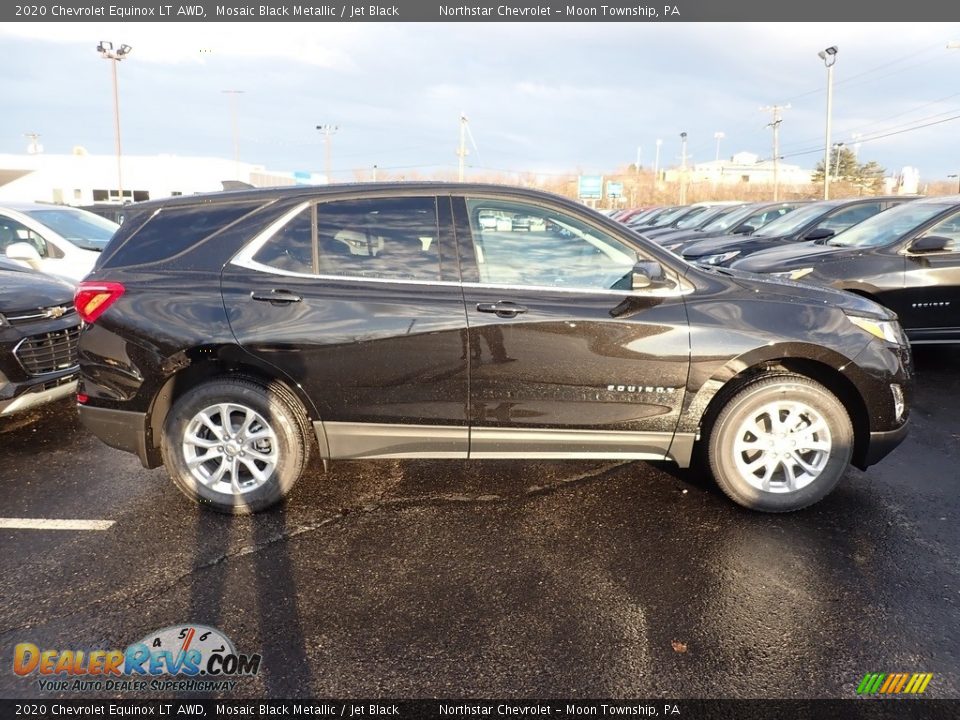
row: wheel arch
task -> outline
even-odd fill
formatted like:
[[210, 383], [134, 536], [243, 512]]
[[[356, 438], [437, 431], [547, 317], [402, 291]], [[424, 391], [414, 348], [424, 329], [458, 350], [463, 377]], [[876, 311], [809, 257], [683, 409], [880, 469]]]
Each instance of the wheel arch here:
[[853, 463], [859, 467], [863, 463], [869, 444], [870, 426], [867, 406], [854, 381], [840, 369], [850, 364], [850, 360], [832, 350], [818, 346], [769, 346], [735, 358], [716, 371], [697, 391], [688, 407], [680, 428], [695, 432], [699, 446], [704, 446], [702, 440], [709, 435], [709, 429], [727, 401], [744, 386], [755, 380], [773, 373], [791, 373], [801, 375], [820, 383], [833, 393], [847, 410], [854, 432]]
[[322, 447], [327, 442], [316, 406], [297, 383], [278, 368], [262, 361], [241, 347], [232, 344], [216, 347], [209, 346], [190, 349], [183, 352], [175, 370], [163, 382], [154, 396], [147, 413], [147, 452], [151, 459], [160, 464], [159, 452], [162, 429], [170, 409], [179, 397], [200, 384], [216, 377], [228, 376], [243, 377], [266, 386], [277, 384], [299, 403], [305, 411], [309, 434], [314, 435]]

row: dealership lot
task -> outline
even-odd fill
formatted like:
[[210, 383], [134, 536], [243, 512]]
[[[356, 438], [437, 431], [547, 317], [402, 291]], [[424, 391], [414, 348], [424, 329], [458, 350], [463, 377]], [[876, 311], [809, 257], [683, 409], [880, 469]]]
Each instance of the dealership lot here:
[[47, 406], [34, 424], [0, 435], [4, 518], [12, 519], [104, 520], [94, 529], [0, 529], [0, 595], [6, 599], [0, 608], [0, 694], [5, 697], [37, 697], [37, 683], [9, 673], [13, 645], [30, 641], [43, 648], [122, 648], [158, 628], [190, 622], [218, 626], [243, 653], [263, 653], [262, 671], [226, 697], [422, 696], [851, 697], [866, 672], [933, 672], [929, 697], [960, 697], [960, 526], [957, 522], [960, 446], [959, 348], [927, 347], [915, 352], [919, 374], [909, 439], [887, 459], [864, 474], [852, 469], [834, 495], [804, 512], [782, 516], [754, 514], [731, 504], [713, 485], [666, 464], [601, 462], [425, 461], [338, 463], [325, 476], [317, 460], [285, 506], [254, 517], [228, 517], [200, 509], [181, 496], [161, 470], [144, 471], [133, 456], [108, 448], [80, 428], [69, 406]]

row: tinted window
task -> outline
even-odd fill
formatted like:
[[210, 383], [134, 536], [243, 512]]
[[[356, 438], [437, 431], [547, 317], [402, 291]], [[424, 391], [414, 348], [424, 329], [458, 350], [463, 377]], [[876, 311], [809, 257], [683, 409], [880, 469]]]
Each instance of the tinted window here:
[[[127, 240], [108, 258], [111, 266], [149, 263], [170, 258], [194, 245], [259, 207], [262, 202], [163, 208], [154, 215], [138, 230], [133, 226]], [[125, 226], [124, 232], [129, 232]]]
[[590, 289], [630, 289], [632, 270], [637, 260], [637, 252], [632, 248], [572, 216], [539, 206], [490, 200], [467, 199], [467, 203], [480, 282], [518, 286], [568, 287]]
[[[308, 274], [320, 274], [367, 278], [419, 280], [438, 280], [440, 275], [436, 202], [433, 197], [411, 197], [352, 200], [322, 203], [301, 212], [269, 239], [253, 257], [254, 261], [277, 269]], [[317, 245], [314, 261], [314, 234]]]

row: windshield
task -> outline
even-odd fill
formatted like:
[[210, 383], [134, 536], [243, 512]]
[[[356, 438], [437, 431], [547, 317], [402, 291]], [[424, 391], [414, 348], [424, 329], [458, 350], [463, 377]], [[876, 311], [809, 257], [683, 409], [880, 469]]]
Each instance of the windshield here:
[[654, 224], [661, 225], [670, 225], [678, 218], [696, 215], [700, 214], [705, 208], [701, 207], [697, 208], [689, 206], [682, 206], [657, 218]]
[[101, 251], [105, 246], [119, 226], [115, 223], [92, 213], [77, 209], [69, 208], [45, 208], [28, 210], [25, 214], [52, 229], [71, 243], [83, 249]]
[[677, 223], [676, 227], [683, 230], [690, 229], [702, 226], [704, 222], [706, 222], [721, 215], [729, 214], [733, 208], [728, 206], [709, 209], [701, 213], [696, 213], [689, 217], [687, 217]]
[[807, 223], [814, 220], [830, 210], [833, 206], [826, 206], [816, 203], [795, 210], [773, 221], [754, 233], [754, 236], [763, 237], [773, 237], [789, 235], [804, 227]]
[[738, 209], [716, 218], [700, 228], [706, 232], [723, 231], [738, 224], [743, 220], [750, 216], [755, 210], [753, 206], [747, 206]]
[[845, 247], [877, 247], [893, 243], [946, 210], [956, 206], [949, 203], [912, 203], [908, 202], [879, 213], [836, 235], [828, 241], [829, 245]]

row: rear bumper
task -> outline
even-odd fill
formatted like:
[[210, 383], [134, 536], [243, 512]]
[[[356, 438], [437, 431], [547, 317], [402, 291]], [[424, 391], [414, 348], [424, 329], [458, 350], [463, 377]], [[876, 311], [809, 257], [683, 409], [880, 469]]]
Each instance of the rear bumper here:
[[145, 413], [78, 405], [79, 418], [83, 426], [108, 446], [137, 455], [145, 469], [153, 468], [163, 464], [159, 451], [147, 442]]
[[881, 460], [901, 444], [908, 434], [909, 424], [905, 423], [900, 427], [893, 430], [871, 432], [869, 436], [869, 444], [864, 455], [862, 462], [857, 462], [856, 466], [863, 470]]

